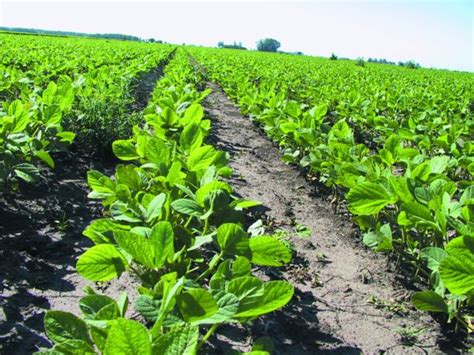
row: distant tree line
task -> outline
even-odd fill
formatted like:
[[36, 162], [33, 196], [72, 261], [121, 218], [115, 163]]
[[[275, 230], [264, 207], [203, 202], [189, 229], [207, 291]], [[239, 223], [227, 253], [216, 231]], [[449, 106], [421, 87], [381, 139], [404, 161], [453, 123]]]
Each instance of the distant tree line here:
[[218, 43], [218, 48], [238, 49], [242, 50], [246, 50], [247, 48], [242, 45], [242, 42], [238, 42], [238, 43], [234, 41], [233, 44], [226, 44], [222, 41], [221, 41], [219, 42]]
[[275, 39], [269, 38], [264, 38], [266, 39], [262, 39], [257, 42], [257, 51], [273, 52], [277, 52], [281, 45], [281, 43]]
[[119, 40], [134, 41], [146, 41], [151, 42], [162, 43], [162, 41], [153, 39], [153, 38], [146, 40], [140, 38], [136, 36], [129, 35], [123, 34], [115, 34], [111, 33], [107, 34], [90, 34], [78, 32], [62, 31], [46, 30], [26, 28], [0, 27], [0, 31], [4, 31], [29, 34], [38, 35], [65, 36], [87, 37], [94, 38], [99, 38]]
[[412, 60], [404, 62], [402, 61], [397, 62], [399, 63], [392, 62], [394, 61], [389, 61], [384, 58], [379, 59], [375, 58], [368, 58], [367, 62], [375, 63], [380, 64], [396, 65], [409, 68], [414, 69], [420, 68], [420, 64]]
[[[384, 58], [379, 59], [377, 58], [368, 58], [367, 61], [368, 63], [383, 64], [392, 65], [396, 65], [412, 69], [416, 69], [421, 67], [420, 64], [412, 60], [404, 62], [402, 61], [397, 62], [399, 63], [392, 62], [394, 61], [389, 61]], [[361, 67], [365, 66], [365, 62], [363, 58], [360, 57], [356, 59], [356, 65]], [[331, 60], [351, 60], [348, 58], [340, 58], [335, 54], [333, 52], [329, 58]]]

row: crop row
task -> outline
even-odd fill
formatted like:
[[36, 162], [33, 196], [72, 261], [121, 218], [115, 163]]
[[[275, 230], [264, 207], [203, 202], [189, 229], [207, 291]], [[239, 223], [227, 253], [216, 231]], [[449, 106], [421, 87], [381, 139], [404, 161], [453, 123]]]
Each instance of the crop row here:
[[36, 38], [33, 42], [30, 36], [19, 36], [0, 34], [0, 41], [0, 132], [0, 191], [17, 190], [18, 179], [30, 182], [37, 180], [40, 174], [38, 162], [54, 168], [54, 161], [50, 153], [63, 150], [74, 141], [83, 148], [88, 148], [93, 152], [108, 147], [116, 137], [130, 135], [133, 122], [139, 120], [138, 116], [134, 119], [127, 108], [133, 99], [129, 94], [134, 78], [141, 73], [155, 67], [169, 55], [173, 48], [167, 46], [151, 47], [127, 43], [113, 43], [67, 39]]
[[431, 286], [431, 290], [413, 293], [413, 303], [420, 310], [444, 313], [449, 321], [455, 319], [470, 332], [474, 297], [474, 187], [472, 181], [474, 158], [472, 107], [474, 88], [471, 74], [424, 70], [413, 71], [376, 65], [362, 68], [348, 62], [332, 63], [318, 59], [266, 54], [191, 48], [191, 53], [208, 71], [211, 79], [219, 83], [238, 104], [241, 110], [258, 123], [269, 137], [281, 146], [286, 161], [298, 164], [316, 176], [339, 196], [344, 196], [354, 221], [361, 230], [364, 243], [376, 251], [393, 253], [399, 257]]
[[[291, 253], [281, 241], [270, 236], [251, 235], [242, 228], [245, 218], [244, 210], [260, 203], [236, 198], [230, 185], [222, 180], [233, 172], [227, 164], [227, 155], [204, 142], [212, 124], [205, 117], [200, 103], [211, 91], [198, 91], [196, 87], [202, 80], [199, 72], [195, 72], [183, 50], [178, 49], [174, 58], [166, 67], [164, 76], [157, 84], [149, 104], [144, 113], [145, 124], [135, 127], [129, 139], [113, 141], [113, 152], [124, 164], [117, 165], [114, 176], [109, 177], [97, 171], [88, 171], [88, 183], [92, 190], [90, 198], [102, 200], [105, 217], [93, 221], [83, 233], [96, 244], [79, 257], [76, 270], [86, 279], [98, 282], [108, 281], [126, 272], [133, 274], [140, 282], [135, 308], [143, 318], [146, 324], [126, 318], [128, 299], [125, 294], [116, 300], [89, 289], [87, 295], [81, 299], [79, 305], [83, 314], [82, 318], [60, 311], [47, 311], [45, 318], [45, 330], [55, 347], [45, 353], [69, 353], [74, 350], [89, 353], [192, 354], [202, 347], [220, 325], [228, 323], [243, 323], [283, 307], [293, 296], [293, 287], [286, 281], [263, 281], [252, 274], [252, 265], [279, 267], [291, 261]], [[261, 351], [263, 345], [257, 341], [256, 345]]]

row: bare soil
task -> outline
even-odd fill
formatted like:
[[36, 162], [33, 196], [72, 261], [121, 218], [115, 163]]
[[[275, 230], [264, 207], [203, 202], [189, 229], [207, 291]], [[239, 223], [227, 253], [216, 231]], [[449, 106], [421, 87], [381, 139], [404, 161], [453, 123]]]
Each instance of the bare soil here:
[[[287, 231], [294, 249], [294, 259], [290, 265], [276, 272], [263, 269], [260, 273], [290, 281], [295, 287], [295, 296], [287, 307], [255, 322], [251, 328], [222, 327], [219, 332], [219, 341], [214, 342], [212, 351], [220, 353], [232, 347], [248, 350], [251, 345], [251, 339], [261, 336], [271, 336], [277, 352], [283, 354], [311, 354], [328, 352], [349, 354], [356, 353], [376, 354], [381, 353], [412, 353], [455, 352], [441, 335], [438, 323], [426, 314], [416, 311], [409, 303], [410, 292], [397, 281], [393, 272], [389, 271], [386, 256], [373, 253], [358, 242], [355, 229], [350, 221], [335, 214], [329, 204], [296, 168], [281, 162], [279, 149], [263, 136], [257, 126], [248, 118], [242, 116], [237, 108], [217, 85], [209, 83], [213, 92], [206, 100], [205, 104], [212, 121], [213, 132], [211, 140], [216, 147], [230, 153], [234, 173], [230, 181], [238, 194], [245, 198], [261, 200], [264, 206], [259, 212], [262, 218], [275, 229]], [[422, 334], [411, 340], [401, 336], [402, 329], [423, 328]], [[303, 237], [296, 235], [297, 224], [309, 227], [311, 236]]]

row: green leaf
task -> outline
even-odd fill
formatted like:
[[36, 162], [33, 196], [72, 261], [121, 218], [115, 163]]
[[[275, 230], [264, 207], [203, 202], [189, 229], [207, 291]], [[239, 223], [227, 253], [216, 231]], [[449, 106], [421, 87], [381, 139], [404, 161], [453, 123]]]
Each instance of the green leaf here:
[[199, 123], [203, 117], [204, 116], [204, 112], [203, 107], [199, 104], [196, 103], [191, 105], [186, 109], [183, 119], [183, 121], [186, 125], [192, 123]]
[[225, 254], [234, 255], [247, 255], [249, 246], [249, 239], [247, 234], [239, 225], [231, 223], [221, 224], [217, 230], [217, 241], [221, 249]]
[[196, 216], [196, 217], [200, 216], [204, 214], [204, 209], [196, 202], [192, 200], [188, 199], [177, 199], [177, 200], [172, 201], [171, 206], [175, 211], [185, 215]]
[[197, 123], [193, 123], [187, 125], [183, 130], [180, 136], [180, 144], [184, 151], [188, 152], [198, 147], [202, 144], [204, 138], [199, 124]]
[[82, 355], [97, 354], [95, 353], [93, 346], [82, 340], [73, 339], [70, 339], [55, 345], [52, 350], [53, 352], [57, 352], [60, 354], [67, 354]]
[[449, 157], [445, 156], [434, 156], [429, 162], [432, 174], [443, 174], [446, 169], [448, 165], [449, 159]]
[[413, 294], [412, 298], [412, 302], [414, 306], [418, 309], [423, 311], [448, 313], [448, 307], [443, 298], [434, 291], [425, 291], [421, 292], [417, 292]]
[[219, 190], [223, 190], [229, 192], [227, 193], [232, 193], [232, 188], [227, 183], [220, 181], [212, 181], [199, 188], [196, 192], [196, 201], [201, 205], [203, 205], [205, 201], [213, 191]]
[[153, 248], [154, 252], [154, 263], [156, 267], [160, 267], [167, 261], [171, 260], [174, 255], [174, 234], [173, 229], [171, 223], [166, 221], [162, 221], [153, 227], [150, 237], [150, 243]]
[[124, 256], [116, 250], [114, 246], [107, 244], [99, 244], [89, 249], [83, 254], [80, 256], [76, 266], [78, 272], [85, 278], [92, 281], [107, 281], [119, 276], [124, 272], [127, 265], [127, 262]]
[[156, 196], [153, 199], [149, 204], [147, 208], [146, 214], [147, 216], [147, 223], [149, 223], [154, 219], [160, 216], [162, 208], [166, 200], [166, 195], [165, 193], [161, 193]]
[[214, 295], [217, 300], [217, 304], [219, 308], [218, 311], [211, 316], [199, 322], [199, 324], [208, 324], [223, 323], [231, 319], [238, 309], [240, 304], [239, 300], [235, 295], [231, 293], [227, 293], [223, 291], [219, 291]]
[[55, 343], [61, 343], [68, 340], [82, 340], [92, 345], [88, 332], [86, 324], [84, 321], [72, 314], [65, 312], [52, 310], [54, 311], [47, 311], [44, 320], [45, 331], [48, 337]]
[[440, 275], [443, 282], [450, 292], [456, 295], [462, 295], [470, 293], [474, 290], [474, 254], [464, 242], [463, 237], [457, 237], [448, 243], [445, 249], [449, 256], [443, 260], [439, 268]]
[[432, 271], [438, 271], [441, 263], [448, 255], [446, 251], [444, 249], [436, 247], [427, 247], [423, 249], [422, 249], [420, 253], [421, 258], [426, 259], [428, 268]]
[[285, 281], [270, 281], [263, 284], [263, 294], [258, 305], [254, 307], [247, 309], [243, 312], [239, 307], [239, 313], [234, 317], [243, 318], [247, 318], [259, 316], [276, 310], [282, 307], [288, 303], [291, 299], [294, 293], [294, 289], [292, 285]]
[[235, 205], [235, 209], [237, 210], [241, 210], [250, 208], [262, 205], [262, 202], [254, 200], [239, 200]]
[[226, 291], [235, 295], [240, 301], [239, 306], [238, 312], [240, 313], [259, 306], [261, 302], [264, 292], [263, 282], [259, 279], [253, 276], [244, 276], [242, 277], [233, 278], [226, 286]]
[[93, 294], [95, 295], [87, 295], [82, 298], [79, 303], [79, 306], [82, 312], [88, 317], [94, 319], [97, 313], [102, 309], [107, 306], [112, 305], [110, 304], [117, 306], [115, 301], [111, 298], [107, 296], [103, 295]]
[[185, 321], [192, 324], [199, 324], [199, 322], [208, 318], [215, 314], [219, 308], [211, 293], [203, 289], [191, 289], [184, 292], [177, 297], [177, 301], [178, 307]]
[[357, 215], [370, 215], [378, 213], [387, 205], [393, 204], [397, 201], [397, 197], [394, 195], [382, 185], [370, 182], [364, 182], [364, 183], [352, 187], [346, 197], [349, 202], [349, 208], [351, 212]]
[[153, 353], [161, 355], [195, 355], [199, 336], [199, 330], [197, 326], [187, 326], [185, 327], [175, 327], [165, 334], [158, 336], [153, 342]]
[[60, 142], [65, 143], [69, 143], [69, 144], [73, 142], [75, 138], [76, 134], [72, 132], [68, 131], [64, 131], [56, 134], [56, 136], [60, 138]]
[[364, 234], [363, 240], [364, 244], [371, 248], [375, 249], [375, 251], [389, 251], [393, 250], [392, 239], [392, 232], [391, 228], [389, 224], [384, 224], [375, 231], [371, 231]]
[[124, 319], [117, 319], [109, 331], [109, 332], [106, 342], [104, 354], [107, 355], [152, 355], [150, 336], [146, 328], [138, 322]]
[[121, 292], [116, 302], [118, 306], [121, 316], [124, 317], [127, 311], [128, 307], [128, 301], [129, 303], [128, 295], [126, 291], [122, 291], [124, 292]]
[[98, 171], [94, 170], [89, 170], [87, 173], [87, 178], [88, 184], [93, 191], [93, 192], [89, 194], [89, 198], [99, 199], [106, 198], [115, 194], [115, 184], [109, 178]]
[[51, 168], [54, 168], [55, 166], [54, 161], [49, 153], [43, 150], [40, 150], [38, 151], [34, 154]]
[[40, 176], [39, 170], [34, 165], [27, 163], [22, 163], [15, 166], [14, 170], [17, 176], [23, 180], [30, 183], [35, 182]]
[[249, 245], [251, 252], [251, 259], [252, 263], [263, 266], [272, 266], [277, 267], [282, 266], [286, 264], [291, 261], [291, 253], [284, 243], [277, 239], [273, 237], [269, 236], [257, 236], [249, 239]]
[[140, 157], [137, 152], [134, 144], [132, 140], [117, 140], [113, 142], [112, 147], [114, 154], [120, 159], [126, 161], [135, 160], [140, 158]]
[[151, 269], [155, 269], [154, 256], [155, 256], [154, 249], [151, 243], [147, 237], [137, 234], [132, 233], [127, 231], [117, 231], [114, 233], [114, 237], [118, 245], [122, 248], [133, 257], [134, 261], [139, 263]]
[[474, 185], [470, 185], [472, 186], [467, 187], [463, 193], [461, 197], [459, 202], [464, 206], [474, 205]]
[[159, 314], [160, 304], [158, 300], [153, 299], [153, 297], [146, 295], [140, 295], [135, 302], [135, 310], [141, 314], [145, 319], [149, 321], [156, 322]]
[[138, 168], [132, 164], [126, 165], [119, 164], [116, 168], [115, 173], [116, 180], [117, 184], [122, 184], [126, 185], [129, 190], [140, 191], [142, 187], [142, 181], [140, 176], [138, 172]]
[[205, 145], [193, 150], [190, 155], [187, 162], [188, 168], [191, 171], [198, 171], [207, 169], [214, 161], [217, 155], [215, 149], [209, 145]]
[[412, 202], [408, 203], [403, 203], [401, 206], [401, 211], [400, 215], [404, 214], [404, 219], [398, 218], [398, 223], [402, 225], [408, 225], [413, 224], [416, 226], [427, 226], [439, 231], [439, 227], [435, 221], [429, 209], [423, 205], [416, 202]]

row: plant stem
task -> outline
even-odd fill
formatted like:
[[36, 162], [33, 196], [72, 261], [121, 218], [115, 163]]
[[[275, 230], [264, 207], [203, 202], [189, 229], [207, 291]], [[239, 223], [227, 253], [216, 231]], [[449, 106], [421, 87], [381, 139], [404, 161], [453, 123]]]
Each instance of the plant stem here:
[[190, 216], [186, 222], [184, 226], [186, 229], [188, 227], [192, 220], [193, 216]]
[[206, 342], [211, 335], [215, 332], [219, 325], [218, 322], [211, 327], [203, 337], [200, 342], [197, 348], [198, 351]]
[[202, 234], [203, 236], [206, 235], [208, 227], [209, 221], [208, 217], [205, 221], [204, 228]]
[[197, 279], [197, 281], [201, 280], [208, 276], [219, 262], [220, 260], [223, 256], [223, 252], [221, 251], [218, 255], [214, 262], [210, 265], [208, 269], [200, 275]]

